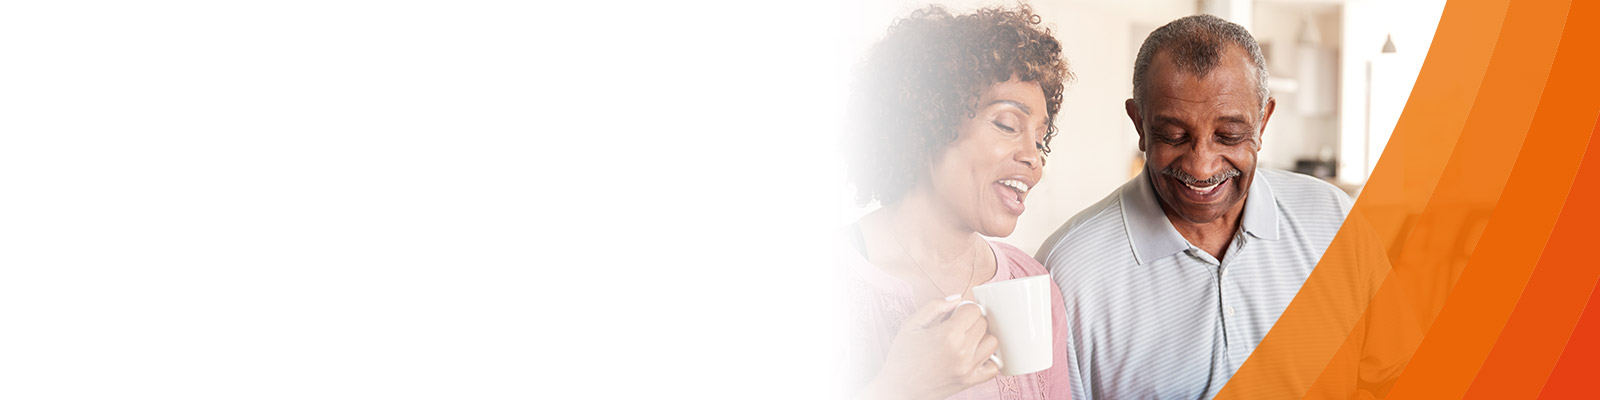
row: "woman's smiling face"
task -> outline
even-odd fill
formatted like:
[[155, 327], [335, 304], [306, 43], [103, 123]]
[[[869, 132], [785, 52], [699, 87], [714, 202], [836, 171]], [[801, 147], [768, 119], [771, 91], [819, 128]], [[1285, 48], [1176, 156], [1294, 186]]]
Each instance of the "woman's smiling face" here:
[[1024, 212], [1027, 193], [1041, 180], [1044, 161], [1044, 138], [1049, 128], [1044, 93], [1038, 82], [1024, 82], [1013, 79], [992, 85], [981, 94], [976, 105], [976, 115], [962, 121], [958, 128], [958, 137], [936, 155], [930, 167], [929, 182], [932, 193], [952, 211], [959, 221], [981, 234], [992, 237], [1006, 237], [1014, 231], [1018, 217]]

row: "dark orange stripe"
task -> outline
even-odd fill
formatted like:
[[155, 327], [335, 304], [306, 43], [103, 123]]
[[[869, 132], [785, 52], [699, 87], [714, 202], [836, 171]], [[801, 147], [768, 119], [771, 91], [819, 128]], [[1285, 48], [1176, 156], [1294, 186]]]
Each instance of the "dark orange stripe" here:
[[[1595, 378], [1600, 372], [1600, 284], [1590, 292], [1587, 306], [1543, 388], [1538, 398], [1565, 399], [1593, 398], [1597, 392]], [[1600, 126], [1594, 134], [1600, 135]], [[1585, 262], [1595, 263], [1592, 259]]]

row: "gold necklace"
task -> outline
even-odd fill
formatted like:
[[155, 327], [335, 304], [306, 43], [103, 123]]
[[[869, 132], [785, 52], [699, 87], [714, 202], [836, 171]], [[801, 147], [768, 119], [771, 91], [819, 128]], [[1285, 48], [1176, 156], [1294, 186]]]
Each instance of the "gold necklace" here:
[[[918, 269], [943, 296], [947, 293], [927, 271], [926, 271], [909, 251], [907, 247], [898, 238], [898, 233], [894, 227], [894, 223], [890, 221], [891, 238], [902, 248], [902, 250]], [[964, 297], [965, 292], [970, 288], [975, 275], [981, 249], [975, 247], [974, 252], [974, 261], [971, 266], [969, 273], [969, 278], [966, 284], [961, 291], [956, 294]]]

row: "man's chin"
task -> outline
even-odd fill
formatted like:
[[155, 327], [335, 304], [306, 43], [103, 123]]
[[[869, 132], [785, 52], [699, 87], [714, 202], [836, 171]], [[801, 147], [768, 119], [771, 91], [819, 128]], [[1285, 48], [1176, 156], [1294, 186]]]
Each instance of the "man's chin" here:
[[1225, 210], [1220, 207], [1193, 207], [1189, 208], [1180, 208], [1176, 213], [1179, 217], [1188, 222], [1195, 224], [1204, 224], [1213, 222], [1219, 219], [1225, 214]]

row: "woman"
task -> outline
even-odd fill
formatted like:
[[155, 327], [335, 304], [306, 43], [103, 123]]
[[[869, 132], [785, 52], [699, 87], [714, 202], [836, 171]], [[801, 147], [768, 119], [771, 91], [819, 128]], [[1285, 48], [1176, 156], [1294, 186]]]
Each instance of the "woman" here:
[[1050, 139], [1054, 136], [1053, 119], [1061, 107], [1063, 82], [1071, 78], [1059, 44], [1027, 5], [1011, 8], [991, 8], [957, 16], [936, 5], [922, 9], [896, 22], [866, 58], [851, 104], [849, 172], [861, 203], [879, 202], [882, 206], [847, 229], [850, 246], [844, 253], [856, 338], [853, 354], [861, 369], [854, 383], [857, 397], [883, 399], [1068, 399], [1064, 314], [1058, 289], [1052, 295], [1055, 363], [1047, 370], [1016, 376], [997, 376], [998, 366], [990, 359], [999, 345], [976, 307], [960, 307], [960, 301], [973, 299], [972, 286], [1046, 273], [1042, 266], [1018, 248], [984, 239], [1012, 234], [1030, 189], [1040, 181]]

